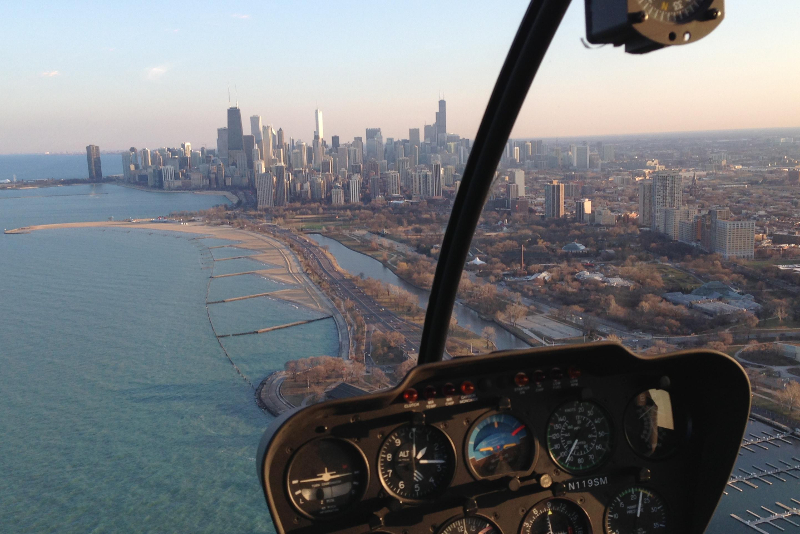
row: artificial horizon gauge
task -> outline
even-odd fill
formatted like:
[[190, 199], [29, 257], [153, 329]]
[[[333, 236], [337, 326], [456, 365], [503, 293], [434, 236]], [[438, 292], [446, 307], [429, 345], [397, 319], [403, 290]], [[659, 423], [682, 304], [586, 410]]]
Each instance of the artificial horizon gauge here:
[[532, 434], [528, 426], [515, 416], [504, 413], [494, 413], [478, 420], [470, 432], [466, 445], [466, 455], [468, 464], [474, 475], [478, 478], [488, 478], [518, 472], [524, 472], [530, 470], [534, 457], [535, 447]]
[[605, 528], [607, 534], [657, 534], [667, 532], [667, 515], [665, 502], [654, 491], [641, 487], [631, 487], [622, 491], [611, 500], [606, 511]]
[[558, 407], [551, 415], [548, 425], [546, 438], [548, 451], [556, 464], [567, 472], [576, 473], [587, 471], [600, 466], [610, 456], [612, 445], [611, 426], [608, 418], [600, 406], [590, 401], [570, 401]]
[[520, 534], [591, 534], [591, 526], [585, 511], [573, 501], [563, 498], [551, 498], [535, 505], [527, 514], [520, 529]]
[[466, 517], [456, 518], [446, 523], [444, 527], [440, 529], [439, 534], [501, 534], [500, 529], [494, 525], [491, 521], [479, 516]]
[[437, 496], [447, 489], [455, 471], [456, 456], [454, 448], [448, 436], [440, 430], [430, 425], [404, 425], [393, 431], [386, 439], [381, 447], [378, 462], [378, 469], [381, 481], [389, 492], [402, 500], [421, 501]]
[[352, 444], [343, 440], [326, 438], [312, 441], [302, 446], [293, 457], [287, 472], [287, 490], [292, 502], [298, 510], [313, 518], [338, 515], [360, 499], [366, 489], [368, 478], [368, 468], [363, 454]]

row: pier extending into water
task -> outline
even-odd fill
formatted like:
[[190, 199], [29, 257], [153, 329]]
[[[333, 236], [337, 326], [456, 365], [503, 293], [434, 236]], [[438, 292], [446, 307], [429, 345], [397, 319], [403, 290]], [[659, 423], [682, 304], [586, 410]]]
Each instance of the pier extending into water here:
[[778, 502], [774, 504], [783, 511], [774, 511], [764, 506], [759, 507], [770, 514], [763, 517], [750, 510], [745, 512], [756, 519], [744, 519], [734, 514], [729, 515], [733, 518], [754, 530], [762, 534], [771, 534], [770, 531], [764, 530], [760, 525], [768, 525], [781, 531], [786, 530], [781, 526], [775, 523], [775, 521], [784, 521], [796, 527], [800, 527], [800, 523], [791, 520], [790, 517], [800, 516], [800, 501], [793, 498], [790, 499], [796, 506], [788, 506]]
[[298, 321], [251, 331], [238, 333], [217, 335], [217, 338], [223, 338], [268, 333], [277, 330], [301, 325], [332, 318], [331, 314], [323, 317], [313, 319]]

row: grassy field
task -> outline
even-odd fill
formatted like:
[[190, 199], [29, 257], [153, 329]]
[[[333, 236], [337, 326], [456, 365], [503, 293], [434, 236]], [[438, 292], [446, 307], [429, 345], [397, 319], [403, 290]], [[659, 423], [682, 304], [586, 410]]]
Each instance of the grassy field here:
[[793, 320], [789, 317], [784, 318], [783, 322], [780, 322], [775, 316], [770, 318], [766, 319], [759, 322], [758, 327], [768, 329], [791, 328], [800, 328], [800, 321]]
[[661, 276], [667, 290], [690, 292], [700, 286], [701, 284], [697, 279], [692, 276], [669, 265], [659, 264], [655, 266]]

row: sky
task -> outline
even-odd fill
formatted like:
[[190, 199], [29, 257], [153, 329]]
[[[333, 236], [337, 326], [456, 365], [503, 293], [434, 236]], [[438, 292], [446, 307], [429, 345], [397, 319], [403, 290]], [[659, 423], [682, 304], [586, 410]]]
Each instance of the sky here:
[[[245, 133], [249, 133], [249, 115], [262, 115], [263, 122], [307, 142], [313, 138], [315, 107], [323, 110], [325, 138], [338, 134], [344, 143], [371, 127], [382, 127], [383, 138], [408, 138], [408, 128], [432, 124], [440, 93], [447, 99], [448, 132], [474, 137], [497, 75], [528, 2], [518, 0], [354, 1], [205, 1], [61, 2], [0, 2], [0, 58], [0, 154], [84, 151], [86, 144], [97, 144], [105, 151], [134, 147], [180, 146], [181, 141], [214, 148], [217, 128], [225, 125], [229, 91], [242, 110]], [[676, 46], [642, 56], [627, 55], [619, 48], [588, 49], [580, 42], [585, 33], [583, 0], [574, 0], [557, 34], [515, 126], [512, 137], [569, 137], [661, 132], [800, 126], [800, 71], [798, 67], [800, 2], [793, 0], [756, 1], [728, 0], [725, 21], [708, 37], [692, 45]]]

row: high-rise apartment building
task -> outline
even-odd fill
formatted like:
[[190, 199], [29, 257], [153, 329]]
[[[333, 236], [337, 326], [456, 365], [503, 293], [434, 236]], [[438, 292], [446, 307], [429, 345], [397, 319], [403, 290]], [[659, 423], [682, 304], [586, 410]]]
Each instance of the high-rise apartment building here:
[[574, 166], [576, 169], [587, 170], [589, 169], [589, 147], [585, 145], [577, 145], [573, 153]]
[[257, 204], [257, 210], [266, 209], [274, 206], [274, 178], [271, 172], [264, 172], [266, 173], [261, 173], [256, 176]]
[[140, 153], [140, 164], [143, 169], [150, 167], [152, 165], [151, 156], [149, 149], [143, 148]]
[[97, 182], [101, 181], [103, 177], [102, 174], [101, 161], [100, 157], [99, 146], [93, 145], [88, 145], [86, 148], [87, 155], [88, 175], [88, 180], [91, 182]]
[[525, 184], [525, 174], [524, 170], [520, 169], [512, 169], [510, 172], [510, 182], [516, 184], [518, 189], [518, 195], [521, 197], [525, 197], [526, 193]]
[[360, 193], [362, 181], [361, 175], [354, 174], [348, 182], [349, 203], [356, 204], [360, 202]]
[[227, 143], [228, 151], [235, 150], [244, 150], [243, 139], [243, 132], [241, 114], [241, 110], [237, 107], [232, 107], [227, 110], [228, 145]]
[[754, 245], [755, 225], [755, 221], [734, 221], [717, 219], [715, 223], [716, 236], [714, 251], [727, 259], [733, 258], [754, 259]]
[[550, 184], [545, 184], [545, 218], [561, 218], [565, 215], [564, 198], [564, 185], [557, 180], [553, 180]]
[[652, 204], [653, 188], [653, 180], [644, 180], [639, 183], [639, 226], [646, 227], [652, 227], [654, 223], [653, 220]]
[[396, 196], [400, 195], [400, 173], [396, 171], [388, 171], [386, 177], [386, 192], [387, 196]]
[[578, 222], [583, 222], [587, 223], [590, 221], [592, 212], [592, 204], [590, 199], [581, 199], [575, 201], [575, 220]]
[[331, 191], [331, 205], [345, 205], [345, 200], [344, 191], [340, 185], [335, 185]]
[[289, 187], [288, 178], [285, 165], [278, 164], [273, 166], [274, 184], [274, 191], [273, 200], [274, 206], [284, 206], [288, 203], [289, 195]]
[[678, 208], [682, 207], [682, 178], [679, 172], [672, 171], [661, 171], [653, 174], [653, 181], [651, 199], [651, 211], [653, 219], [651, 230], [674, 235], [670, 227], [668, 232], [665, 210], [672, 208]]

